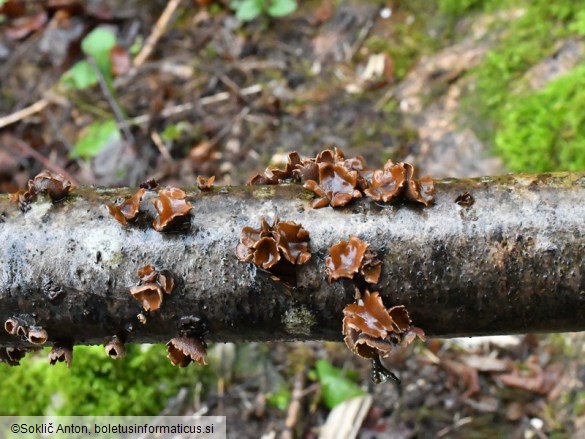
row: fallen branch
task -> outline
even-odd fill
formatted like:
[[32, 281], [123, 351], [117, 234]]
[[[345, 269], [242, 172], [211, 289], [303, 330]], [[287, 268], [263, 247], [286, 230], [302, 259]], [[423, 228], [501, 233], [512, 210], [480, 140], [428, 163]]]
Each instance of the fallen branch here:
[[[151, 228], [153, 191], [142, 199], [142, 217], [126, 227], [115, 221], [104, 206], [119, 197], [128, 198], [132, 190], [77, 188], [63, 201], [53, 204], [39, 196], [25, 214], [4, 195], [0, 195], [0, 322], [10, 319], [47, 330], [48, 343], [101, 344], [115, 335], [127, 342], [165, 342], [179, 334], [182, 326], [206, 322], [211, 341], [324, 339], [341, 341], [342, 308], [354, 300], [354, 281], [343, 279], [328, 283], [324, 262], [331, 245], [355, 235], [368, 242], [383, 263], [380, 282], [370, 290], [379, 291], [386, 307], [404, 304], [415, 324], [431, 336], [458, 336], [549, 331], [585, 330], [585, 203], [585, 174], [561, 173], [536, 176], [522, 175], [489, 178], [437, 181], [436, 202], [429, 207], [408, 205], [382, 206], [368, 199], [355, 200], [345, 208], [311, 209], [312, 194], [297, 185], [212, 188], [210, 192], [189, 191], [188, 200], [192, 205], [189, 231], [162, 234]], [[310, 261], [297, 267], [297, 288], [288, 287], [250, 263], [240, 262], [234, 253], [243, 226], [259, 227], [261, 215], [299, 223], [310, 233]], [[157, 311], [144, 312], [129, 290], [138, 284], [137, 270], [147, 264], [172, 272], [177, 284]], [[29, 345], [16, 336], [0, 330], [0, 345]]]

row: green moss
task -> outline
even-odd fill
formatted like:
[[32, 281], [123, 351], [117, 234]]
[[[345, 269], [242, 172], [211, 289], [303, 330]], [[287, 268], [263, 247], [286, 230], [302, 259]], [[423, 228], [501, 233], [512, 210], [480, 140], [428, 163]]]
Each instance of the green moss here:
[[80, 346], [75, 348], [72, 367], [68, 370], [63, 362], [51, 367], [47, 361], [48, 349], [35, 354], [30, 354], [21, 361], [21, 366], [10, 368], [0, 364], [0, 398], [1, 403], [0, 415], [43, 415], [47, 414], [68, 415], [154, 415], [160, 413], [170, 397], [174, 396], [182, 386], [192, 386], [194, 382], [204, 379], [209, 382], [212, 377], [210, 370], [197, 365], [182, 369], [172, 366], [167, 359], [164, 345], [134, 345], [128, 347], [128, 356], [115, 361], [107, 357], [102, 346]]
[[584, 71], [581, 67], [548, 85], [545, 89], [537, 91], [530, 90], [524, 80], [525, 74], [531, 67], [552, 54], [558, 41], [573, 35], [585, 32], [585, 17], [578, 2], [567, 0], [552, 2], [544, 0], [512, 2], [506, 1], [487, 0], [480, 6], [470, 0], [475, 6], [488, 10], [499, 3], [502, 8], [511, 6], [524, 14], [514, 21], [504, 20], [500, 22], [502, 39], [487, 55], [484, 60], [473, 72], [476, 77], [476, 88], [472, 95], [468, 96], [465, 112], [474, 120], [481, 121], [482, 127], [476, 130], [483, 140], [495, 145], [495, 151], [503, 157], [506, 165], [511, 171], [539, 171], [584, 169], [585, 159], [579, 151], [585, 143], [585, 138], [579, 126], [582, 96], [579, 88], [582, 84]]
[[585, 76], [585, 65], [581, 65], [567, 74], [553, 81], [542, 90], [522, 96], [506, 104], [500, 116], [500, 125], [495, 138], [496, 151], [503, 157], [508, 168], [513, 171], [523, 171], [576, 170], [585, 169]]

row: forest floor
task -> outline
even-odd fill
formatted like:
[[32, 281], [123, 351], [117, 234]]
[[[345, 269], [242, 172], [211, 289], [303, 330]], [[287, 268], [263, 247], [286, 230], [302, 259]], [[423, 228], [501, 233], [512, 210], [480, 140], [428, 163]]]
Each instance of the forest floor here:
[[[371, 166], [379, 166], [387, 160], [409, 161], [434, 178], [491, 175], [506, 172], [502, 161], [493, 155], [480, 134], [486, 125], [468, 118], [466, 97], [474, 85], [467, 72], [478, 65], [502, 32], [490, 15], [455, 21], [421, 2], [369, 2], [303, 1], [297, 11], [283, 18], [264, 16], [243, 24], [223, 2], [182, 1], [164, 28], [156, 27], [167, 1], [54, 0], [26, 2], [0, 1], [0, 192], [12, 192], [25, 186], [27, 180], [45, 168], [68, 175], [77, 185], [134, 186], [150, 178], [171, 185], [193, 186], [198, 176], [215, 176], [217, 185], [242, 184], [269, 164], [281, 166], [290, 150], [312, 157], [323, 148], [335, 144], [348, 155], [361, 154]], [[429, 340], [393, 354], [384, 363], [402, 379], [400, 388], [390, 383], [375, 386], [369, 381], [370, 365], [357, 359], [340, 343], [304, 343], [216, 347], [221, 360], [218, 384], [202, 394], [183, 394], [176, 409], [182, 413], [220, 414], [228, 416], [228, 437], [316, 437], [327, 428], [331, 437], [341, 437], [340, 427], [355, 426], [363, 438], [462, 437], [560, 438], [585, 436], [585, 369], [578, 359], [582, 357], [583, 336], [576, 334], [543, 336], [529, 335], [470, 340]], [[333, 414], [325, 401], [323, 381], [315, 377], [315, 364], [321, 358], [349, 373], [353, 381], [369, 392], [356, 406], [342, 405], [344, 422], [322, 427]], [[146, 59], [137, 63], [147, 40], [162, 29]], [[570, 62], [577, 49], [567, 46], [562, 62]], [[546, 81], [547, 70], [534, 73], [534, 81]], [[514, 21], [518, 11], [506, 11], [505, 20]], [[95, 31], [102, 32], [97, 42], [88, 38]]]

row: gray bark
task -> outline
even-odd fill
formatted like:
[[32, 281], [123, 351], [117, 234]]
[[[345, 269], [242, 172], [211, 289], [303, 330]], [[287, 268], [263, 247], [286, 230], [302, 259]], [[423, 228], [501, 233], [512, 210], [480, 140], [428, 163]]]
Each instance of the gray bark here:
[[[175, 233], [157, 233], [146, 216], [125, 228], [108, 215], [105, 204], [134, 193], [129, 189], [75, 189], [65, 201], [55, 204], [39, 198], [24, 215], [5, 195], [0, 195], [0, 323], [11, 317], [48, 330], [49, 342], [102, 343], [114, 334], [131, 342], [165, 342], [177, 335], [182, 318], [192, 316], [208, 320], [210, 341], [323, 339], [341, 340], [342, 307], [354, 301], [354, 282], [348, 279], [329, 284], [323, 263], [331, 245], [354, 234], [368, 243], [384, 262], [378, 287], [386, 306], [405, 304], [415, 324], [431, 336], [458, 336], [549, 331], [569, 331], [585, 329], [585, 174], [566, 173], [438, 181], [435, 204], [429, 207], [408, 205], [380, 206], [368, 199], [357, 200], [345, 208], [314, 210], [308, 205], [312, 195], [297, 185], [214, 188], [211, 192], [190, 191], [188, 199], [193, 205], [190, 231]], [[251, 264], [238, 261], [234, 252], [243, 226], [258, 226], [262, 215], [300, 223], [310, 232], [312, 259], [298, 269], [298, 288], [288, 288]], [[128, 292], [138, 281], [136, 270], [148, 263], [175, 273], [179, 285], [157, 311], [151, 312], [145, 325], [138, 322], [141, 305]], [[460, 207], [454, 200], [466, 190], [476, 199], [472, 207]], [[1, 330], [0, 345], [21, 345], [20, 339]], [[152, 193], [148, 193], [141, 205], [152, 214]]]

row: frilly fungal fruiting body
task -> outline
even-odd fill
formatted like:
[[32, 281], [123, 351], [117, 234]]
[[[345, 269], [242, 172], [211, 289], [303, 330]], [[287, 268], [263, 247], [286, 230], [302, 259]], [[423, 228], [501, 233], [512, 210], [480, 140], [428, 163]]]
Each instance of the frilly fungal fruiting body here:
[[158, 232], [169, 231], [177, 229], [181, 229], [188, 225], [189, 215], [192, 206], [186, 199], [186, 193], [180, 189], [172, 187], [168, 187], [158, 192], [158, 197], [153, 200], [153, 204], [157, 213], [157, 215], [153, 222], [153, 226]]
[[105, 351], [108, 356], [113, 359], [117, 359], [122, 358], [126, 356], [126, 349], [124, 343], [115, 335], [110, 341], [105, 344]]
[[70, 368], [72, 363], [73, 357], [73, 349], [71, 345], [63, 345], [56, 344], [52, 348], [48, 356], [48, 360], [50, 365], [54, 365], [58, 362], [65, 362], [68, 368]]
[[[140, 279], [140, 284], [131, 288], [130, 291], [133, 297], [142, 303], [144, 311], [154, 311], [160, 308], [162, 304], [164, 294], [171, 294], [175, 286], [175, 281], [173, 276], [169, 270], [162, 270], [158, 271], [153, 265], [146, 265], [137, 270], [137, 274]], [[144, 316], [144, 322], [141, 319], [141, 323], [147, 322]]]
[[269, 225], [264, 217], [262, 217], [260, 229], [256, 229], [247, 226], [242, 229], [240, 240], [236, 248], [236, 255], [241, 262], [252, 262], [256, 265], [271, 272], [274, 276], [282, 280], [294, 282], [292, 274], [294, 274], [294, 265], [301, 265], [307, 262], [311, 256], [309, 249], [309, 232], [298, 223], [275, 220], [273, 225]]
[[28, 182], [29, 192], [34, 195], [41, 193], [47, 193], [53, 201], [58, 201], [64, 198], [69, 193], [72, 188], [71, 182], [61, 175], [62, 174], [54, 173], [46, 170], [36, 175], [33, 180]]
[[148, 283], [140, 285], [131, 288], [130, 291], [131, 295], [137, 300], [142, 303], [142, 306], [145, 311], [155, 311], [159, 309], [162, 303], [163, 297], [163, 292], [160, 286], [154, 283]]
[[139, 212], [140, 207], [140, 203], [145, 192], [147, 190], [141, 187], [132, 197], [118, 205], [112, 203], [106, 205], [109, 212], [117, 221], [123, 225], [127, 225], [129, 220], [130, 221], [134, 220], [137, 216]]
[[296, 152], [292, 152], [288, 154], [288, 160], [285, 169], [271, 168], [266, 169], [263, 174], [258, 174], [251, 178], [248, 184], [253, 185], [274, 185], [282, 183], [293, 178], [295, 170], [301, 165], [301, 156]]
[[313, 180], [309, 180], [305, 183], [304, 187], [314, 192], [319, 198], [312, 202], [312, 207], [319, 208], [329, 205], [336, 207], [344, 206], [349, 203], [352, 199], [361, 198], [362, 194], [356, 187], [358, 180], [358, 175], [356, 171], [350, 171], [340, 164], [324, 163], [319, 163], [319, 182]]
[[45, 170], [40, 173], [31, 180], [28, 181], [27, 190], [20, 190], [15, 193], [10, 194], [10, 200], [17, 203], [22, 211], [26, 211], [31, 201], [33, 201], [38, 194], [47, 194], [53, 202], [59, 201], [69, 194], [73, 187], [70, 181], [60, 174]]
[[418, 179], [414, 178], [415, 171], [414, 166], [403, 162], [395, 164], [389, 159], [382, 170], [367, 169], [365, 159], [361, 156], [346, 158], [342, 151], [337, 147], [332, 150], [328, 149], [323, 150], [314, 158], [301, 158], [298, 153], [293, 152], [288, 155], [288, 161], [285, 169], [267, 168], [263, 174], [258, 174], [250, 180], [248, 184], [259, 185], [272, 185], [293, 180], [304, 182], [304, 187], [316, 194], [318, 198], [311, 203], [313, 208], [320, 208], [328, 206], [337, 207], [345, 206], [354, 199], [367, 196], [378, 202], [388, 203], [398, 200], [420, 203], [426, 206], [433, 201], [435, 189], [433, 180], [429, 177]]
[[345, 343], [352, 352], [364, 358], [371, 359], [388, 356], [394, 346], [407, 344], [413, 341], [417, 336], [424, 340], [424, 333], [418, 328], [411, 327], [411, 321], [408, 313], [404, 306], [396, 306], [386, 309], [378, 292], [371, 292], [365, 291], [357, 303], [348, 305], [344, 308], [343, 331]]
[[385, 165], [384, 170], [375, 170], [372, 175], [370, 184], [368, 188], [363, 192], [373, 200], [388, 203], [392, 201], [402, 193], [406, 184], [406, 172], [402, 164], [394, 165], [390, 161]]
[[330, 250], [330, 255], [325, 260], [326, 268], [330, 282], [342, 278], [347, 278], [352, 279], [358, 274], [368, 283], [373, 284], [377, 283], [381, 273], [382, 263], [369, 248], [369, 244], [354, 236], [350, 236], [349, 241], [342, 241], [332, 246]]
[[16, 366], [20, 365], [20, 361], [26, 354], [26, 350], [17, 348], [5, 347], [0, 347], [0, 363], [5, 363], [9, 366]]
[[197, 179], [197, 186], [199, 190], [203, 191], [207, 191], [211, 190], [214, 184], [215, 180], [215, 176], [212, 176], [208, 178], [206, 178], [202, 176], [198, 176]]
[[46, 330], [40, 327], [33, 326], [28, 329], [27, 338], [29, 342], [37, 345], [41, 345], [45, 344], [48, 339], [48, 334]]
[[363, 191], [368, 196], [374, 200], [389, 203], [396, 199], [421, 203], [427, 206], [433, 201], [435, 190], [433, 180], [429, 177], [423, 177], [419, 179], [414, 178], [415, 169], [413, 165], [402, 162], [395, 164], [389, 159], [382, 170], [377, 170], [372, 173], [369, 187]]
[[170, 340], [167, 344], [167, 356], [174, 366], [183, 367], [188, 366], [192, 361], [202, 365], [207, 365], [206, 350], [207, 347], [205, 341], [200, 338], [192, 337], [177, 337]]

